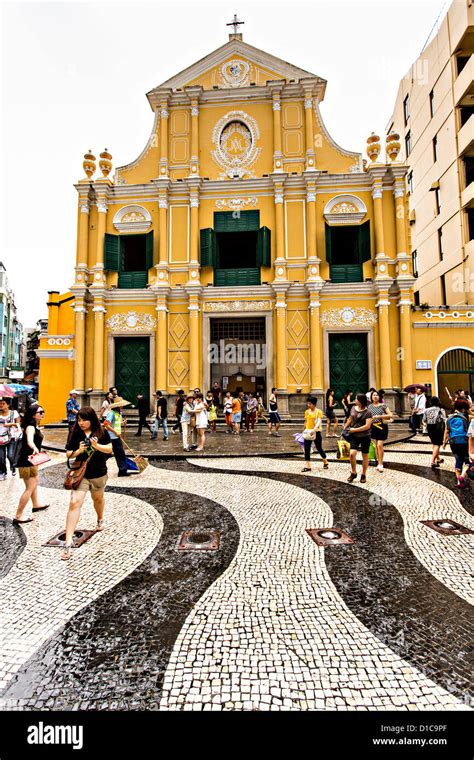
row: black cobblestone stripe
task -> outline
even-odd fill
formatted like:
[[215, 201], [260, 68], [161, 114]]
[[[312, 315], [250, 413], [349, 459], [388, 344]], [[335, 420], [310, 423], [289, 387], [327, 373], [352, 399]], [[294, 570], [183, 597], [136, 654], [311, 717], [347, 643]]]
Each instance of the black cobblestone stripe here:
[[[406, 544], [402, 519], [394, 505], [371, 506], [368, 499], [374, 494], [359, 488], [322, 478], [271, 472], [252, 471], [252, 475], [293, 485], [315, 494], [326, 502], [334, 513], [334, 525], [347, 531], [357, 542], [349, 546], [341, 545], [325, 549], [325, 562], [331, 578], [344, 602], [362, 623], [394, 652], [413, 665], [439, 685], [467, 704], [472, 703], [472, 646], [473, 612], [470, 605], [448, 589], [423, 566]], [[196, 466], [166, 463], [166, 469], [196, 471]], [[203, 471], [247, 475], [249, 472], [198, 467]], [[404, 465], [399, 468], [408, 471]]]
[[[208, 587], [222, 574], [234, 557], [239, 541], [239, 530], [235, 519], [219, 504], [198, 496], [160, 489], [107, 487], [107, 492], [124, 493], [151, 504], [162, 516], [164, 523], [163, 533], [156, 547], [142, 564], [125, 579], [74, 616], [57, 635], [48, 640], [22, 668], [3, 693], [2, 697], [22, 700], [21, 709], [80, 710], [158, 710], [164, 674], [175, 640], [188, 614]], [[216, 552], [176, 552], [176, 545], [183, 531], [196, 527], [214, 528], [222, 532], [221, 549]], [[48, 468], [48, 478], [42, 478], [42, 486], [58, 482], [56, 468]], [[60, 467], [59, 480], [64, 477], [64, 468]]]
[[11, 520], [1, 515], [0, 520], [0, 578], [6, 576], [18, 559], [27, 543], [25, 534], [22, 528], [13, 524]]

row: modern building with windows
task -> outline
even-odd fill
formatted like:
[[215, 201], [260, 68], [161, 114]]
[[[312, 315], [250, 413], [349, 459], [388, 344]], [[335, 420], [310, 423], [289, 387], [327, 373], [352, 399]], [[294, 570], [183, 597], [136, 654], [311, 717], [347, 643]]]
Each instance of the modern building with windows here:
[[[412, 257], [410, 248], [405, 163], [398, 161], [399, 145], [392, 135], [387, 141], [387, 156], [382, 159], [378, 136], [369, 136], [367, 166], [360, 153], [338, 147], [328, 132], [320, 115], [327, 84], [323, 78], [247, 44], [236, 31], [224, 45], [146, 94], [154, 117], [150, 138], [139, 157], [112, 173], [111, 153], [100, 153], [101, 177], [94, 179], [96, 159], [90, 151], [84, 158], [86, 177], [75, 184], [78, 194], [77, 249], [74, 282], [68, 293], [51, 292], [48, 307], [48, 334], [40, 338], [41, 400], [48, 411], [48, 421], [62, 418], [65, 397], [72, 386], [97, 407], [105, 389], [114, 384], [132, 402], [138, 391], [174, 393], [178, 387], [208, 389], [216, 379], [224, 389], [260, 390], [267, 399], [270, 387], [277, 387], [282, 414], [299, 414], [309, 391], [321, 398], [331, 385], [339, 397], [348, 388], [384, 387], [391, 406], [400, 408], [406, 399], [399, 389], [414, 381], [432, 381], [436, 357], [448, 348], [452, 336], [445, 330], [414, 330]], [[463, 317], [457, 341], [461, 339], [471, 315]], [[417, 358], [427, 361], [417, 370]]]
[[0, 262], [0, 382], [9, 382], [11, 373], [19, 372], [23, 366], [23, 328], [17, 317], [17, 311], [13, 293], [9, 286], [6, 269], [2, 262]]
[[455, 0], [451, 5], [437, 32], [400, 83], [393, 113], [388, 126], [388, 133], [393, 130], [399, 134], [404, 148], [403, 157], [409, 167], [407, 179], [410, 213], [411, 250], [416, 260], [415, 302], [419, 305], [463, 307], [474, 302], [474, 5], [466, 0]]

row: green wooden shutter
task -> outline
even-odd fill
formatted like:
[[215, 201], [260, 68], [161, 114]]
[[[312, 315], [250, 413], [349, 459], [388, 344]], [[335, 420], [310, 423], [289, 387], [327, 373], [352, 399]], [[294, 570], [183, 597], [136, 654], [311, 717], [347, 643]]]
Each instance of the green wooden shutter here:
[[370, 235], [370, 220], [359, 226], [358, 249], [359, 259], [359, 263], [361, 264], [366, 261], [370, 260], [371, 256]]
[[104, 246], [104, 269], [110, 271], [119, 271], [121, 267], [120, 264], [120, 237], [117, 235], [105, 233]]
[[259, 210], [239, 211], [221, 212], [214, 212], [214, 230], [217, 232], [235, 232], [258, 231], [260, 226]]
[[267, 267], [271, 266], [271, 230], [265, 226], [259, 229], [257, 239], [257, 255], [256, 260], [257, 266], [263, 266]]
[[153, 230], [146, 234], [145, 252], [146, 250], [146, 260], [145, 267], [147, 270], [153, 266], [153, 244], [154, 240], [153, 235]]
[[200, 230], [200, 260], [201, 266], [209, 266], [216, 267], [216, 237], [214, 229], [210, 228]]
[[325, 231], [326, 253], [326, 261], [330, 264], [332, 259], [331, 246], [331, 228], [330, 226], [326, 224], [325, 227]]

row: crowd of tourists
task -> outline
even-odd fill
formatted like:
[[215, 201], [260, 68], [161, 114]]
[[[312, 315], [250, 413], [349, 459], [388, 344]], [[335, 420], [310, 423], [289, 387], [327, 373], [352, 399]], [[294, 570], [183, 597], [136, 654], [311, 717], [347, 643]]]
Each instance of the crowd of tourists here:
[[[126, 420], [121, 411], [132, 403], [120, 397], [116, 387], [110, 387], [98, 413], [90, 406], [79, 407], [76, 390], [71, 390], [66, 406], [68, 429], [66, 448], [68, 461], [82, 466], [81, 477], [72, 489], [66, 521], [65, 540], [61, 558], [69, 560], [82, 505], [89, 491], [97, 518], [97, 531], [104, 529], [105, 488], [107, 480], [107, 459], [113, 455], [117, 464], [119, 477], [130, 477], [130, 461], [124, 448]], [[333, 387], [326, 391], [324, 415], [316, 397], [310, 396], [307, 400], [302, 433], [294, 435], [304, 450], [304, 473], [311, 471], [311, 454], [315, 450], [322, 459], [324, 470], [330, 467], [323, 445], [323, 424], [326, 417], [326, 438], [337, 437], [338, 457], [350, 463], [349, 483], [358, 480], [357, 458], [359, 450], [362, 457], [360, 482], [365, 483], [370, 458], [376, 461], [377, 471], [383, 472], [384, 446], [393, 416], [384, 399], [384, 390], [372, 388], [366, 393], [344, 392], [341, 402], [344, 418], [340, 435], [336, 411], [338, 404]], [[230, 435], [253, 434], [260, 420], [267, 426], [269, 435], [280, 437], [280, 418], [276, 388], [272, 388], [266, 409], [261, 394], [225, 391], [216, 384], [204, 395], [199, 387], [188, 393], [180, 389], [174, 400], [172, 434], [181, 434], [183, 451], [205, 451], [206, 435], [216, 433], [219, 415], [223, 416], [226, 433]], [[459, 390], [450, 398], [450, 409], [444, 409], [438, 396], [428, 397], [421, 386], [414, 389], [411, 405], [410, 429], [417, 434], [427, 434], [432, 444], [431, 468], [438, 470], [443, 462], [439, 452], [449, 444], [452, 453], [458, 488], [464, 489], [474, 462], [474, 405], [467, 391]], [[7, 478], [7, 461], [13, 476], [18, 473], [24, 484], [13, 523], [19, 525], [32, 522], [34, 517], [24, 517], [25, 509], [31, 500], [33, 515], [48, 508], [50, 504], [42, 504], [38, 494], [39, 465], [50, 458], [42, 450], [43, 434], [40, 430], [45, 410], [35, 401], [20, 415], [5, 398], [0, 398], [0, 481]], [[155, 418], [149, 422], [150, 404], [141, 392], [136, 397], [139, 420], [136, 436], [141, 436], [145, 427], [154, 441], [162, 428], [164, 441], [169, 440], [168, 399], [158, 389], [154, 394]]]

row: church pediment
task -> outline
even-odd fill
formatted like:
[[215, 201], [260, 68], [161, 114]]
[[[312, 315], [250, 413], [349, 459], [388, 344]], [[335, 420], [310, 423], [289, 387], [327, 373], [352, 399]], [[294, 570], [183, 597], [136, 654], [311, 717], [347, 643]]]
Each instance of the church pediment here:
[[239, 40], [233, 39], [204, 58], [169, 79], [147, 94], [151, 104], [154, 99], [153, 95], [161, 90], [174, 90], [194, 86], [200, 86], [205, 90], [220, 89], [231, 89], [253, 85], [265, 86], [266, 82], [276, 80], [295, 81], [313, 79], [325, 84], [325, 80], [312, 73], [298, 67]]

